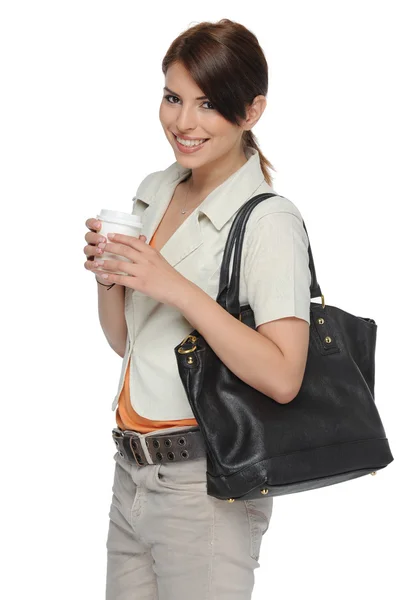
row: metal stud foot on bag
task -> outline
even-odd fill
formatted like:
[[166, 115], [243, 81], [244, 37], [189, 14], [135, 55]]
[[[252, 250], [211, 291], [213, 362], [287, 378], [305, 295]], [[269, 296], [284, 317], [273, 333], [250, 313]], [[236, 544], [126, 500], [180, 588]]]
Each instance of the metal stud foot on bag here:
[[235, 501], [235, 499], [230, 498], [226, 501], [230, 503], [231, 503]]
[[260, 490], [260, 493], [264, 495], [268, 494], [269, 492], [269, 490], [267, 489], [264, 489]]
[[375, 474], [376, 476], [377, 472], [371, 472], [370, 474], [374, 476]]

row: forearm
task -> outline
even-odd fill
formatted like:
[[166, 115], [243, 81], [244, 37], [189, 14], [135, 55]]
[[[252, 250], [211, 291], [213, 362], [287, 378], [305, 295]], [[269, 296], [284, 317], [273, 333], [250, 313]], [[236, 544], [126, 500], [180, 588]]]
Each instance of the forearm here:
[[231, 315], [199, 287], [190, 282], [191, 286], [187, 286], [187, 293], [180, 294], [178, 309], [194, 328], [200, 332], [214, 352], [229, 369], [243, 381], [280, 403], [285, 402], [285, 390], [289, 388], [285, 359], [279, 348], [272, 341], [246, 325]]
[[125, 297], [125, 286], [116, 284], [110, 289], [99, 283], [96, 277], [98, 292], [98, 310], [100, 323], [106, 338], [112, 349], [123, 358], [126, 344], [127, 329], [124, 311]]

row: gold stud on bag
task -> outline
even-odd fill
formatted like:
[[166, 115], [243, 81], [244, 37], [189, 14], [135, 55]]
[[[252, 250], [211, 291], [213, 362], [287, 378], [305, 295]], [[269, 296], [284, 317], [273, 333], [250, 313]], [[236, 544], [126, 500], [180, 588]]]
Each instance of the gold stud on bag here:
[[[308, 249], [311, 276], [310, 293], [310, 337], [306, 367], [301, 388], [292, 403], [281, 404], [247, 384], [226, 367], [199, 332], [194, 329], [174, 350], [180, 377], [193, 413], [204, 439], [207, 455], [207, 494], [229, 502], [301, 492], [339, 483], [377, 472], [394, 460], [374, 399], [376, 324], [373, 319], [356, 316], [331, 305], [327, 305], [317, 280], [310, 243]], [[256, 329], [254, 314], [250, 305], [240, 306], [239, 297], [241, 256], [246, 223], [252, 210], [261, 202], [277, 194], [258, 194], [245, 203], [234, 218], [225, 247], [221, 268], [217, 301], [230, 314], [252, 329]], [[321, 296], [321, 304], [311, 300]], [[229, 276], [231, 258], [234, 266]], [[291, 435], [281, 435], [288, 430]]]

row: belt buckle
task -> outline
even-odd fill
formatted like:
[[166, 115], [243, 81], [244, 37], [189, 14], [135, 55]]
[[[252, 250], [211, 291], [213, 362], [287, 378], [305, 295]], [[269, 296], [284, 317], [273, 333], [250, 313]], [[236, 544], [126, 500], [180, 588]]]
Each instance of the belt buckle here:
[[113, 438], [115, 438], [120, 439], [124, 437], [124, 431], [116, 428], [113, 428], [112, 430], [112, 434]]
[[132, 453], [137, 465], [141, 467], [146, 465], [144, 461], [143, 464], [139, 463], [137, 459], [136, 454], [132, 446], [132, 444], [133, 436], [129, 436], [129, 445], [132, 452]]

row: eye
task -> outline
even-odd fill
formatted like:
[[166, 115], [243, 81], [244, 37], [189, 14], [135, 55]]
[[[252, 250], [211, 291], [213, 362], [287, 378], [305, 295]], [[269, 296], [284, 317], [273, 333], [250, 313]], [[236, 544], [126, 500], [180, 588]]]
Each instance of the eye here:
[[[172, 102], [168, 99], [172, 98], [178, 100], [176, 101], [180, 101], [178, 97], [173, 95], [168, 94], [163, 97], [167, 100], [168, 103], [172, 104], [176, 104], [176, 102]], [[210, 101], [204, 101], [204, 104], [210, 104], [212, 108], [208, 108], [205, 110], [214, 110], [214, 108]]]
[[179, 99], [175, 96], [171, 95], [165, 95], [164, 97], [169, 103], [173, 104], [176, 102], [170, 102], [169, 100], [170, 98], [174, 98], [178, 100]]

